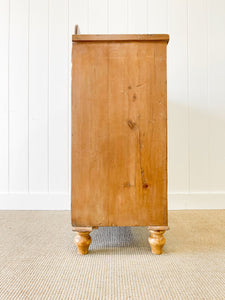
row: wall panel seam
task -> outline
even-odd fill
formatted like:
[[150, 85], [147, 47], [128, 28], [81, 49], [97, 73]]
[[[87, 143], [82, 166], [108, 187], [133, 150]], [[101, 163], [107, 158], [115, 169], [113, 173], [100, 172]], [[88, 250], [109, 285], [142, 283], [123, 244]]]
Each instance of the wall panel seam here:
[[50, 90], [49, 86], [50, 82], [49, 78], [50, 74], [50, 58], [49, 60], [50, 54], [50, 41], [49, 43], [50, 37], [50, 0], [48, 0], [48, 29], [47, 27], [48, 33], [48, 46], [47, 44], [48, 50], [48, 61], [47, 78], [48, 82], [47, 85], [47, 89], [48, 89], [47, 93], [48, 97], [47, 112], [47, 119], [48, 117], [47, 124], [47, 132], [48, 130], [47, 139], [47, 176], [48, 184], [47, 182], [48, 188], [47, 186], [48, 193], [50, 190], [50, 152], [50, 119], [49, 115], [50, 111]]
[[168, 18], [169, 20], [168, 15], [168, 9], [169, 11], [168, 6], [169, 6], [168, 1], [170, 0], [167, 0], [166, 3], [166, 7], [167, 15], [166, 13], [167, 18], [166, 22], [167, 26], [167, 31], [169, 34], [168, 30], [169, 32], [169, 22]]
[[7, 94], [8, 98], [8, 175], [8, 192], [10, 192], [10, 130], [9, 132], [10, 124], [10, 88], [10, 49], [11, 45], [10, 41], [10, 37], [11, 19], [11, 0], [9, 0], [9, 4], [8, 9], [9, 9], [8, 16], [9, 16], [8, 19], [8, 96]]
[[207, 181], [208, 188], [209, 192], [211, 189], [210, 182], [210, 178], [209, 174], [210, 170], [210, 156], [211, 158], [210, 151], [210, 133], [209, 135], [210, 129], [210, 122], [209, 113], [210, 104], [209, 85], [209, 1], [211, 0], [206, 0], [206, 7], [207, 15], [206, 19], [207, 27], [207, 32], [206, 36], [207, 40], [207, 46], [206, 44], [207, 50], [206, 48], [207, 54], [207, 75], [206, 79], [207, 83], [207, 125], [208, 139], [207, 143], [208, 149], [208, 172]]
[[189, 79], [190, 73], [190, 59], [189, 54], [190, 56], [189, 41], [189, 0], [186, 0], [186, 4], [187, 20], [187, 100], [188, 112], [187, 110], [188, 118], [188, 157], [188, 171], [187, 169], [188, 175], [188, 190], [190, 193], [190, 90], [189, 92], [190, 84], [190, 77]]
[[28, 115], [28, 146], [27, 144], [28, 150], [28, 194], [30, 191], [30, 0], [28, 0], [28, 109], [27, 107]]
[[67, 97], [68, 101], [67, 118], [68, 118], [67, 123], [68, 129], [67, 127], [68, 137], [67, 141], [68, 145], [68, 152], [67, 150], [68, 156], [68, 184], [68, 191], [70, 194], [70, 182], [71, 178], [70, 173], [71, 153], [71, 142], [70, 144], [71, 138], [71, 116], [70, 112], [71, 102], [70, 87], [71, 63], [70, 56], [71, 58], [70, 47], [71, 40], [70, 33], [70, 0], [68, 0], [67, 3], [67, 11], [66, 15], [67, 19], [67, 55], [68, 53], [67, 62]]
[[130, 0], [127, 0], [126, 3], [126, 10], [127, 14], [127, 18], [126, 22], [127, 20], [126, 25], [127, 28], [126, 29], [127, 32], [125, 33], [128, 33], [129, 25], [128, 14], [129, 16], [129, 8], [128, 1]]
[[148, 23], [149, 15], [149, 5], [148, 0], [146, 0], [146, 32], [148, 35], [149, 31], [149, 27], [148, 29], [149, 26], [148, 25], [149, 21]]
[[109, 0], [107, 0], [107, 33], [109, 33]]

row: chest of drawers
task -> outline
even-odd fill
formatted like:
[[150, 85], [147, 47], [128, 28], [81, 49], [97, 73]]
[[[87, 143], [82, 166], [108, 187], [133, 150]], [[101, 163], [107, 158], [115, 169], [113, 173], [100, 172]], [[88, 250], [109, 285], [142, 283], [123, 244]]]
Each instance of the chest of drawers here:
[[74, 34], [73, 38], [72, 59], [72, 150], [71, 189], [71, 217], [73, 229], [77, 234], [75, 240], [79, 253], [86, 255], [91, 242], [90, 231], [101, 226], [149, 226], [150, 233], [149, 242], [153, 253], [161, 254], [165, 239], [162, 234], [168, 229], [167, 206], [167, 88], [166, 65], [166, 52], [169, 35], [86, 35]]

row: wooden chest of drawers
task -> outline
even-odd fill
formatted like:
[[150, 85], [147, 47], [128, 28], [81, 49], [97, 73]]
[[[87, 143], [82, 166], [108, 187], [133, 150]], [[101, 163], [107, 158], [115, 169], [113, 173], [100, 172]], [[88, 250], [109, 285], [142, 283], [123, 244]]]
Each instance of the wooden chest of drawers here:
[[161, 254], [165, 239], [162, 234], [168, 229], [167, 208], [167, 89], [166, 66], [166, 51], [169, 35], [82, 35], [74, 34], [73, 38], [72, 61], [72, 141], [71, 216], [73, 229], [77, 234], [75, 241], [79, 253], [86, 254], [91, 241], [90, 232], [100, 226], [149, 226], [150, 234], [149, 241], [153, 253]]

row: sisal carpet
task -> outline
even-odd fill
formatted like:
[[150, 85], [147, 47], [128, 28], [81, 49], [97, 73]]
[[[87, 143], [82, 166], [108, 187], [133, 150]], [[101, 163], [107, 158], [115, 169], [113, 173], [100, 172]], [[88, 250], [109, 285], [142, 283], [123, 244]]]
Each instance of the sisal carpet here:
[[76, 233], [71, 231], [70, 220], [70, 212], [66, 211], [0, 211], [0, 299], [85, 299], [110, 299], [174, 299], [225, 299], [225, 210], [209, 211], [169, 211], [169, 218], [170, 231], [165, 234], [167, 240], [163, 255], [159, 256], [151, 254], [147, 239], [148, 235], [148, 229], [143, 227], [103, 228], [93, 231], [90, 252], [87, 256], [78, 256], [73, 240]]

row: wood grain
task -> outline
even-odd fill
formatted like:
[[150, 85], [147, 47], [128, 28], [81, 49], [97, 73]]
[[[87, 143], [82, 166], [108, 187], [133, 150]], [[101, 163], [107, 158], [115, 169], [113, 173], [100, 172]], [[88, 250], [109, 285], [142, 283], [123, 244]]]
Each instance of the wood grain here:
[[159, 255], [162, 254], [162, 250], [164, 245], [166, 241], [165, 237], [163, 235], [165, 231], [163, 230], [150, 230], [150, 235], [148, 240], [151, 248], [152, 253], [155, 254]]
[[91, 240], [90, 232], [88, 231], [79, 231], [75, 233], [77, 234], [76, 235], [74, 240], [75, 244], [77, 247], [78, 254], [85, 255], [88, 253], [89, 247], [91, 243], [92, 239]]
[[72, 41], [120, 41], [147, 41], [169, 41], [169, 35], [167, 34], [99, 34], [95, 35], [91, 34], [84, 34], [76, 35], [76, 34], [72, 36]]
[[72, 64], [72, 165], [72, 226], [145, 226], [150, 225], [167, 226], [167, 115], [166, 92], [166, 52], [167, 40], [163, 41], [118, 41], [78, 42], [73, 43]]

